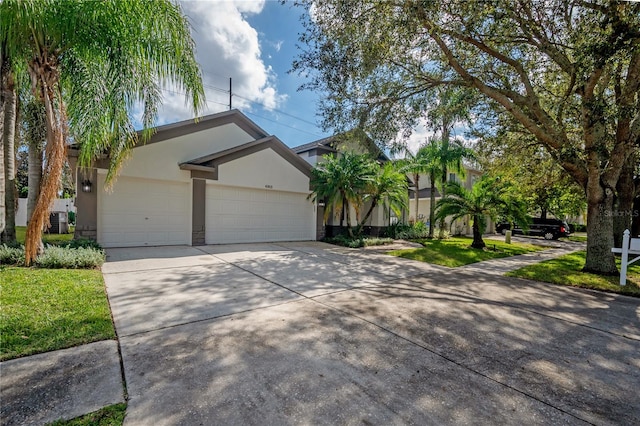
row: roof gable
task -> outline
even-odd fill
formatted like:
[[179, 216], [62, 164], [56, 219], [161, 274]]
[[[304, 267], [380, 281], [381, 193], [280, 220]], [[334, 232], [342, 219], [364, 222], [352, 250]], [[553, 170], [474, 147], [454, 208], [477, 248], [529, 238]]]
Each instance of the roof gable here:
[[[196, 132], [202, 131], [228, 124], [234, 124], [256, 139], [260, 139], [269, 135], [239, 110], [231, 110], [202, 117], [198, 119], [190, 119], [157, 127], [155, 128], [155, 132], [146, 144], [159, 142]], [[140, 143], [135, 146], [141, 146], [145, 144]]]
[[241, 158], [266, 149], [272, 149], [281, 157], [308, 177], [311, 177], [311, 166], [297, 155], [275, 136], [270, 136], [261, 139], [208, 155], [193, 159], [179, 164], [180, 170], [192, 170], [192, 177], [204, 177], [216, 180], [218, 179], [218, 166], [225, 163]]

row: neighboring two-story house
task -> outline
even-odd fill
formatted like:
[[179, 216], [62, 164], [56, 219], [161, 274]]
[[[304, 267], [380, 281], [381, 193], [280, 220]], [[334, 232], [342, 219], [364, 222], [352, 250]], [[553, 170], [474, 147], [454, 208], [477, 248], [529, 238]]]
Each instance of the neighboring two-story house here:
[[[425, 174], [420, 174], [418, 181], [419, 186], [418, 211], [418, 216], [416, 219], [415, 194], [415, 186], [414, 177], [410, 175], [408, 177], [410, 181], [409, 197], [409, 206], [405, 216], [408, 222], [413, 223], [417, 220], [428, 224], [431, 210], [431, 184], [429, 176]], [[451, 171], [448, 175], [448, 180], [457, 182], [463, 185], [466, 189], [470, 190], [475, 182], [482, 176], [482, 171], [468, 164], [464, 164], [464, 175], [462, 176]], [[451, 234], [471, 234], [471, 224], [468, 220], [457, 220], [450, 228]], [[436, 204], [441, 197], [440, 191], [436, 188], [435, 197]], [[493, 223], [489, 222], [487, 228], [487, 232], [493, 231]], [[439, 186], [439, 182], [435, 183]]]
[[[380, 150], [373, 140], [364, 134], [352, 131], [342, 134], [336, 135], [292, 148], [292, 150], [311, 165], [314, 166], [323, 161], [323, 155], [336, 156], [343, 152], [354, 152], [360, 154], [368, 153], [382, 163], [390, 160], [386, 154]], [[387, 207], [377, 206], [365, 225], [364, 232], [370, 235], [377, 235], [391, 223], [397, 220], [394, 213]], [[317, 224], [317, 234], [319, 239], [325, 236], [333, 236], [343, 231], [347, 224], [340, 222], [340, 212], [333, 212], [325, 224], [323, 219], [325, 207], [321, 202], [318, 207]], [[351, 226], [357, 225], [355, 210], [351, 209], [351, 215], [352, 221]], [[367, 211], [369, 206], [365, 205], [362, 209], [363, 212]]]

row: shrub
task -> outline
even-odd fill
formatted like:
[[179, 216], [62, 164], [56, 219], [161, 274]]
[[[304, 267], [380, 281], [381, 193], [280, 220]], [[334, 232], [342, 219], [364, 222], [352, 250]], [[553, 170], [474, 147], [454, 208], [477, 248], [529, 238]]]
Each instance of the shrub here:
[[384, 234], [386, 236], [393, 239], [407, 239], [405, 240], [425, 238], [428, 237], [428, 226], [423, 222], [418, 222], [414, 224], [409, 224], [397, 223], [388, 227], [387, 228]]
[[69, 224], [74, 225], [75, 225], [75, 223], [76, 213], [73, 211], [69, 211], [68, 214], [68, 218]]
[[36, 266], [44, 268], [49, 268], [53, 269], [60, 268], [76, 269], [81, 268], [85, 269], [96, 268], [102, 265], [106, 259], [104, 251], [90, 247], [82, 248], [77, 248], [53, 246], [49, 245], [45, 249], [43, 254], [37, 257], [36, 262]]
[[57, 245], [62, 247], [73, 248], [92, 248], [98, 250], [102, 250], [102, 247], [94, 240], [86, 238], [81, 238], [79, 239], [73, 239], [67, 242], [62, 243]]
[[5, 265], [14, 265], [19, 266], [24, 265], [25, 261], [25, 253], [23, 245], [12, 245], [2, 244], [0, 247], [0, 264]]
[[347, 236], [343, 235], [337, 235], [339, 236], [324, 239], [324, 242], [351, 248], [360, 248], [362, 247], [389, 244], [393, 242], [393, 239], [389, 238], [369, 238], [357, 237], [351, 238]]
[[373, 246], [384, 245], [393, 243], [393, 239], [391, 238], [365, 238], [364, 241], [364, 246]]
[[576, 223], [570, 223], [569, 225], [571, 233], [572, 232], [586, 232], [586, 225], [584, 225]]
[[324, 241], [330, 244], [333, 244], [351, 248], [358, 248], [364, 246], [364, 239], [360, 237], [352, 238], [345, 235], [340, 235], [333, 237], [325, 238]]

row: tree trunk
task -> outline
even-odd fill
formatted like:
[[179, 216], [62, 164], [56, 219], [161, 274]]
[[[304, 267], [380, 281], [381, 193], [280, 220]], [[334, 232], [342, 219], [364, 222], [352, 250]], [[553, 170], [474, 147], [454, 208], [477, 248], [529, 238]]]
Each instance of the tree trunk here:
[[435, 213], [435, 192], [436, 188], [435, 181], [435, 174], [430, 174], [430, 191], [431, 189], [430, 198], [430, 204], [429, 227], [429, 232], [428, 237], [433, 239], [434, 235]]
[[4, 169], [5, 193], [4, 197], [5, 205], [5, 227], [2, 233], [2, 242], [15, 242], [16, 238], [15, 223], [16, 206], [15, 155], [15, 139], [17, 104], [17, 98], [15, 88], [15, 84], [12, 73], [7, 70], [2, 71], [7, 73], [3, 77], [4, 104], [3, 145], [1, 149], [4, 151]]
[[65, 121], [63, 106], [60, 99], [55, 99], [54, 89], [58, 81], [55, 68], [31, 62], [30, 69], [32, 80], [37, 82], [44, 100], [46, 123], [46, 145], [45, 150], [46, 164], [37, 201], [27, 228], [25, 243], [25, 262], [27, 267], [35, 260], [42, 245], [42, 233], [45, 226], [49, 226], [49, 211], [56, 197], [66, 156], [66, 148], [62, 126]]
[[373, 198], [372, 201], [371, 205], [364, 217], [360, 222], [357, 227], [356, 234], [360, 236], [362, 229], [367, 221], [371, 215], [376, 206], [377, 206], [378, 200], [377, 198]]
[[631, 231], [632, 235], [636, 237], [640, 237], [640, 194], [634, 200], [632, 212], [632, 220]]
[[479, 219], [477, 215], [473, 215], [473, 224], [472, 228], [473, 232], [473, 241], [471, 247], [477, 249], [483, 249], [486, 245], [484, 241], [483, 240], [479, 225]]
[[[439, 238], [442, 239], [445, 237], [446, 222], [446, 218], [443, 217], [440, 221], [439, 226]], [[446, 176], [446, 171], [444, 175], [443, 173], [442, 189], [441, 194], [441, 198], [442, 200], [445, 196], [446, 192], [445, 193], [446, 179], [443, 177]]]
[[603, 275], [614, 275], [618, 274], [614, 256], [610, 249], [614, 246], [613, 237], [613, 191], [606, 189], [600, 186], [598, 191], [594, 190], [588, 192], [587, 203], [587, 253], [585, 265], [582, 271], [591, 272]]
[[353, 237], [353, 231], [351, 226], [350, 207], [347, 200], [345, 199], [344, 198], [343, 205], [346, 209], [346, 224], [348, 235], [349, 237]]
[[415, 191], [414, 195], [415, 205], [415, 217], [414, 224], [417, 224], [418, 220], [419, 212], [419, 174], [414, 174]]
[[621, 247], [622, 243], [623, 233], [626, 229], [631, 229], [633, 214], [633, 207], [635, 192], [634, 174], [636, 156], [631, 155], [622, 169], [616, 188], [616, 196], [614, 201], [613, 220], [613, 229], [614, 243], [615, 247]]
[[29, 222], [36, 204], [36, 202], [40, 192], [40, 184], [42, 179], [43, 167], [43, 158], [42, 141], [30, 141], [28, 156], [28, 188], [27, 211], [27, 223]]
[[[0, 148], [0, 176], [3, 179], [0, 179], [0, 234], [4, 233], [6, 226], [5, 192], [4, 165], [4, 150]], [[0, 146], [1, 148], [4, 144], [4, 116], [5, 104], [4, 91], [0, 89]], [[4, 49], [0, 49], [0, 70], [2, 70], [0, 77], [0, 86], [4, 84], [5, 75], [4, 68], [5, 61], [1, 51]]]

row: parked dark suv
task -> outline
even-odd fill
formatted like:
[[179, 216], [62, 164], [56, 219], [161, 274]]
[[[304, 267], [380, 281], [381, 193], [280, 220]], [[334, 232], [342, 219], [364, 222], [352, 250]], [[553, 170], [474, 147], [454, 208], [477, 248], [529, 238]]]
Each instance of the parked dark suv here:
[[[521, 234], [542, 236], [548, 240], [557, 239], [561, 237], [565, 237], [570, 235], [570, 228], [566, 222], [558, 219], [549, 219], [533, 218], [529, 226], [529, 230], [525, 232], [516, 224], [511, 232], [514, 234]], [[496, 231], [504, 235], [510, 228], [510, 223], [502, 222], [496, 225]]]

